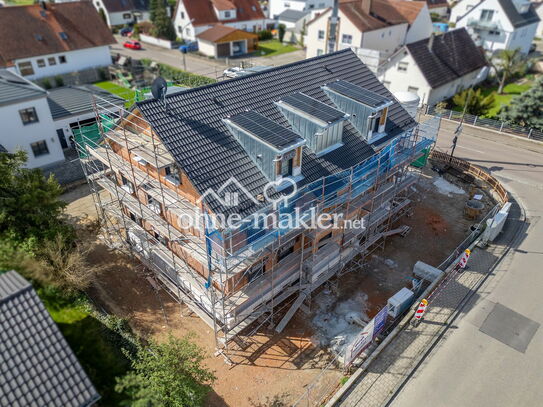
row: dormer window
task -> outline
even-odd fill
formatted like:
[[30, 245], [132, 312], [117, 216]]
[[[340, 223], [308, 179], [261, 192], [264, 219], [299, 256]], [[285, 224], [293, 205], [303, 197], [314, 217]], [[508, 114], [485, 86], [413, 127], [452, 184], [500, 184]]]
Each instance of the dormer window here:
[[232, 134], [238, 141], [256, 165], [270, 181], [280, 181], [284, 178], [292, 177], [297, 180], [301, 179], [301, 164], [302, 148], [307, 142], [297, 134], [262, 115], [253, 111], [247, 111], [223, 120]]
[[329, 105], [302, 93], [296, 93], [281, 99], [275, 104], [287, 119], [293, 130], [305, 139], [309, 148], [318, 156], [323, 155], [343, 145], [342, 141], [343, 127], [344, 122], [347, 118], [346, 114], [336, 109]]
[[322, 88], [339, 109], [349, 114], [349, 120], [367, 142], [372, 143], [386, 135], [386, 124], [388, 108], [392, 104], [392, 100], [369, 90], [345, 81], [340, 80], [326, 85]]

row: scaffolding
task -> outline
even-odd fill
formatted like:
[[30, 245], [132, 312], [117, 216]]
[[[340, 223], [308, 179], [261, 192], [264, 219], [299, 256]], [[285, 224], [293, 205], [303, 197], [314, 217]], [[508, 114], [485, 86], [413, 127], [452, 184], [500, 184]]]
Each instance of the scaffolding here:
[[[281, 332], [298, 309], [309, 313], [312, 294], [327, 281], [364, 266], [364, 259], [376, 248], [383, 247], [392, 226], [411, 209], [411, 186], [417, 181], [417, 172], [408, 166], [433, 144], [437, 130], [436, 124], [428, 122], [397, 138], [366, 160], [346, 170], [306, 184], [285, 202], [269, 206], [248, 217], [232, 228], [218, 228], [211, 220], [214, 215], [206, 205], [183, 193], [179, 187], [179, 179], [170, 170], [176, 166], [175, 160], [159, 141], [151, 125], [133, 112], [116, 110], [106, 101], [96, 96], [94, 106], [101, 139], [86, 140], [83, 131], [78, 147], [80, 157], [100, 219], [105, 242], [111, 247], [127, 251], [139, 259], [176, 300], [185, 304], [214, 330], [217, 351], [227, 358], [232, 342], [244, 347], [242, 336], [249, 337], [264, 325]], [[325, 213], [340, 219], [339, 224], [305, 227], [304, 221]], [[296, 213], [299, 224], [283, 225], [279, 220]], [[179, 220], [188, 217], [199, 221], [187, 228]], [[276, 219], [271, 225], [258, 223], [257, 219]], [[359, 220], [360, 227], [351, 227], [354, 219]]]

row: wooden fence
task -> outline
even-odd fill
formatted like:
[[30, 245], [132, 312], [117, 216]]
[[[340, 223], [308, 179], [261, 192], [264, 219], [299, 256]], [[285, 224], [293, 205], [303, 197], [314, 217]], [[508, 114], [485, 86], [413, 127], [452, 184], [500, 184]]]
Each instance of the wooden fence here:
[[494, 177], [482, 169], [464, 160], [453, 157], [451, 158], [449, 154], [439, 151], [433, 150], [430, 155], [429, 159], [449, 165], [465, 173], [472, 175], [476, 178], [488, 184], [495, 193], [501, 203], [504, 204], [509, 201], [508, 193], [501, 183]]

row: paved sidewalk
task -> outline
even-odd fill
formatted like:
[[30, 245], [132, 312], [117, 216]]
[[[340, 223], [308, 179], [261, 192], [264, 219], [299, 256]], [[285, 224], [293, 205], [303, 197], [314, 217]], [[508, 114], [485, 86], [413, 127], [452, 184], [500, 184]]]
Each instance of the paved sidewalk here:
[[[469, 294], [474, 291], [506, 252], [523, 224], [523, 219], [520, 207], [514, 201], [511, 212], [503, 232], [497, 241], [491, 246], [484, 250], [479, 248], [474, 249], [469, 261], [467, 270], [451, 279], [442, 290], [431, 298], [427, 312], [422, 323], [417, 328], [408, 323], [397, 336], [367, 368], [335, 406], [360, 407], [380, 407], [386, 404], [400, 387], [410, 376], [423, 356], [432, 346], [465, 303], [470, 298]], [[463, 316], [468, 310], [460, 310], [459, 318]]]

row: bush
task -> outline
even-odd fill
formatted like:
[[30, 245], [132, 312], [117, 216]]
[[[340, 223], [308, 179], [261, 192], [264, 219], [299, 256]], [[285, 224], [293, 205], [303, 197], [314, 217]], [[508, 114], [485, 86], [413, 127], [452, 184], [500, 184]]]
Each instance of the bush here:
[[[184, 71], [166, 64], [158, 63], [159, 72], [161, 76], [168, 80], [173, 80], [176, 84], [191, 87], [196, 87], [211, 84], [217, 82], [214, 79]], [[147, 67], [149, 67], [152, 61], [148, 59], [142, 59], [141, 62]]]
[[41, 86], [45, 89], [51, 89], [52, 87], [51, 83], [49, 79], [45, 79], [41, 81]]
[[271, 30], [262, 30], [262, 31], [257, 32], [259, 41], [264, 41], [273, 39], [273, 34]]
[[62, 76], [57, 76], [53, 79], [55, 79], [55, 82], [57, 87], [60, 87], [64, 86], [64, 80]]
[[279, 42], [283, 42], [286, 31], [286, 26], [283, 24], [279, 24], [278, 29], [278, 36]]

